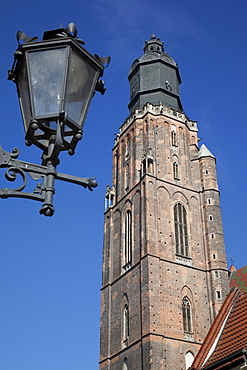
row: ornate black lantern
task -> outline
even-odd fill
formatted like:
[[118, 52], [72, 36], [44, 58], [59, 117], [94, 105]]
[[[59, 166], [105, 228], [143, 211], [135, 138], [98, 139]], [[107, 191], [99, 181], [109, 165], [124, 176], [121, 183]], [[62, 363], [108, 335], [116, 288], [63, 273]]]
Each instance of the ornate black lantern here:
[[[109, 64], [110, 57], [103, 58], [91, 54], [82, 46], [84, 42], [77, 38], [76, 26], [72, 23], [67, 27], [45, 32], [42, 41], [37, 41], [36, 37], [31, 38], [20, 31], [16, 34], [19, 46], [15, 53], [15, 57], [12, 69], [8, 73], [8, 78], [16, 83], [26, 135], [26, 143], [29, 147], [32, 143], [43, 151], [42, 160], [42, 166], [18, 160], [19, 151], [15, 148], [11, 153], [5, 152], [0, 145], [0, 168], [7, 168], [5, 176], [8, 181], [15, 181], [18, 175], [22, 178], [24, 184], [14, 189], [0, 188], [0, 198], [16, 197], [37, 200], [43, 202], [40, 213], [50, 217], [54, 214], [53, 197], [55, 192], [54, 183], [57, 179], [81, 185], [90, 190], [98, 185], [94, 178], [84, 178], [63, 174], [56, 171], [56, 167], [59, 163], [59, 153], [63, 150], [72, 155], [78, 142], [82, 137], [83, 126], [90, 103], [95, 91], [105, 92], [104, 83], [100, 78], [103, 74], [105, 64]], [[24, 192], [27, 182], [27, 172], [33, 180], [39, 181], [33, 193]]]
[[[104, 94], [104, 82], [98, 79], [103, 75], [104, 68], [103, 64], [109, 62], [109, 58], [102, 58], [92, 55], [82, 46], [84, 42], [76, 37], [77, 33], [75, 25], [71, 23], [66, 29], [62, 28], [44, 33], [42, 41], [36, 41], [36, 38], [30, 38], [19, 31], [17, 35], [19, 46], [16, 52], [14, 65], [8, 76], [17, 84], [18, 93], [26, 135], [26, 145], [35, 144], [47, 154], [50, 137], [56, 135], [56, 144], [63, 150], [68, 150], [69, 154], [74, 154], [74, 150], [77, 143], [82, 137], [83, 126], [90, 103], [95, 89]], [[21, 46], [20, 40], [25, 41]]]

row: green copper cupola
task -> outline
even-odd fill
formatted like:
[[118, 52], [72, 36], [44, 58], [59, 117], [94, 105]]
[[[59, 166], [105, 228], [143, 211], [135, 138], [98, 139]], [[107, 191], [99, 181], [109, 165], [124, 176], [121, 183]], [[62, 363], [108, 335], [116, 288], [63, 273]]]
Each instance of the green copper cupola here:
[[174, 59], [165, 52], [163, 42], [153, 34], [149, 41], [145, 41], [144, 52], [140, 59], [135, 59], [130, 69], [128, 78], [130, 83], [130, 102], [128, 106], [131, 114], [136, 109], [142, 108], [146, 103], [150, 103], [154, 105], [162, 105], [170, 107], [179, 112], [183, 111], [182, 104], [180, 98], [179, 86], [181, 82], [178, 66]]

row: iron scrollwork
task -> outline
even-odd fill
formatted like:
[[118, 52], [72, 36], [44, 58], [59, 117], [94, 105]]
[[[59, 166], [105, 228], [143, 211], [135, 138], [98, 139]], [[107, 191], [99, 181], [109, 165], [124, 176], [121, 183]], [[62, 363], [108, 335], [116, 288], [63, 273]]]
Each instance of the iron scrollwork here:
[[[46, 165], [39, 165], [26, 162], [17, 159], [19, 155], [19, 150], [15, 148], [12, 153], [6, 152], [0, 145], [0, 168], [6, 168], [5, 177], [9, 182], [15, 182], [19, 177], [22, 181], [22, 185], [12, 189], [6, 188], [0, 188], [0, 198], [5, 199], [12, 197], [23, 198], [40, 201], [43, 202], [40, 212], [46, 216], [52, 216], [54, 213], [53, 200], [53, 196], [55, 192], [54, 183], [55, 179], [77, 184], [89, 189], [91, 191], [98, 185], [94, 178], [83, 178], [69, 175], [57, 172], [55, 167], [52, 161], [48, 161]], [[37, 183], [33, 193], [25, 192], [25, 190], [28, 180], [28, 176], [25, 174], [29, 174], [32, 179], [36, 181], [42, 181]]]

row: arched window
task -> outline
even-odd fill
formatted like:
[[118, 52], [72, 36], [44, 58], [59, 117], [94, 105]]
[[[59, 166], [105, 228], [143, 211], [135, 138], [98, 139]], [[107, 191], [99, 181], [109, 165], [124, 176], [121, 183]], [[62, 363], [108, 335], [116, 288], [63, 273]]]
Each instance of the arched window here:
[[149, 173], [153, 173], [153, 158], [149, 157], [147, 159], [147, 168]]
[[154, 162], [153, 157], [152, 157], [149, 155], [145, 155], [142, 161], [142, 171], [141, 175], [144, 175], [146, 173], [154, 173]]
[[192, 352], [188, 351], [185, 356], [186, 366], [186, 370], [190, 368], [194, 360], [194, 356]]
[[132, 211], [128, 210], [125, 215], [125, 224], [124, 243], [124, 266], [129, 267], [130, 267], [131, 262], [132, 258], [132, 217], [131, 212]]
[[128, 359], [126, 358], [124, 358], [123, 369], [124, 370], [128, 370]]
[[182, 304], [183, 323], [184, 332], [187, 333], [192, 333], [192, 321], [191, 306], [190, 302], [188, 298], [189, 297], [184, 297]]
[[127, 303], [125, 303], [123, 309], [123, 341], [126, 346], [129, 336], [129, 308]]
[[189, 257], [188, 235], [187, 224], [187, 218], [186, 211], [184, 207], [181, 203], [177, 203], [174, 208], [174, 216], [175, 232], [176, 252], [178, 254], [182, 256]]

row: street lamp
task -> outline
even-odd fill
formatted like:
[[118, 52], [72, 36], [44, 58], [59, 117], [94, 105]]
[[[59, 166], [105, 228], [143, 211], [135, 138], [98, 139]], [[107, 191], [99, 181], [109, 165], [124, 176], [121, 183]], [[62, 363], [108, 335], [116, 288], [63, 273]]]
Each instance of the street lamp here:
[[[18, 153], [16, 149], [11, 154], [0, 148], [0, 167], [8, 168], [4, 176], [9, 180], [14, 181], [19, 173], [23, 180], [23, 185], [16, 189], [0, 189], [0, 198], [19, 197], [44, 201], [40, 213], [51, 217], [54, 212], [53, 202], [54, 182], [57, 179], [79, 184], [92, 190], [97, 184], [94, 178], [81, 178], [63, 174], [56, 172], [56, 166], [60, 163], [58, 157], [61, 151], [67, 151], [70, 155], [74, 154], [76, 145], [82, 137], [84, 123], [89, 105], [96, 90], [103, 94], [105, 93], [104, 83], [100, 78], [103, 74], [105, 64], [109, 65], [110, 57], [103, 58], [91, 54], [82, 46], [84, 42], [77, 38], [76, 26], [72, 22], [68, 27], [45, 32], [42, 41], [36, 41], [37, 37], [31, 38], [19, 31], [17, 37], [19, 46], [15, 53], [14, 62], [8, 78], [16, 83], [26, 136], [26, 145], [35, 145], [42, 150], [42, 165], [36, 165], [16, 160]], [[35, 181], [42, 177], [44, 182], [38, 184], [33, 194], [23, 192], [27, 181], [25, 172], [29, 173]]]

